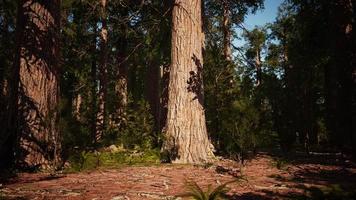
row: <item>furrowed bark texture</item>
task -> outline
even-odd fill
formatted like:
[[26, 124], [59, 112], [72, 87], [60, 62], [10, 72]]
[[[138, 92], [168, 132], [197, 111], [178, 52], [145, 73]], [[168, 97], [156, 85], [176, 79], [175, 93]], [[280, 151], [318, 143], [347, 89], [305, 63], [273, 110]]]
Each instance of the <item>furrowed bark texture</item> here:
[[19, 46], [19, 93], [18, 97], [19, 107], [19, 135], [20, 151], [21, 160], [25, 166], [46, 168], [58, 165], [60, 161], [60, 153], [61, 147], [60, 142], [60, 135], [58, 125], [59, 81], [58, 73], [59, 65], [59, 52], [60, 0], [49, 1], [27, 0], [20, 2], [22, 7], [24, 26], [19, 30], [23, 36]]
[[172, 50], [171, 54], [172, 64], [170, 73], [169, 90], [168, 111], [166, 129], [166, 136], [163, 148], [168, 154], [170, 161], [177, 163], [199, 163], [206, 162], [212, 159], [213, 155], [211, 148], [212, 147], [207, 134], [203, 104], [203, 94], [202, 71], [203, 63], [202, 52], [204, 40], [204, 35], [202, 31], [201, 6], [201, 0], [176, 0], [173, 10], [172, 17], [173, 24], [172, 31]]

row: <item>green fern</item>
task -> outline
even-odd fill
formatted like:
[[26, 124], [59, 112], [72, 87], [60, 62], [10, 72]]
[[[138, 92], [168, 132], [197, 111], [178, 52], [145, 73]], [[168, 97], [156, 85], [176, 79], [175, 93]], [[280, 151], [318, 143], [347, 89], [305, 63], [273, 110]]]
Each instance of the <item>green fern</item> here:
[[185, 185], [189, 191], [186, 193], [182, 195], [178, 195], [181, 197], [190, 197], [194, 199], [195, 200], [216, 200], [223, 199], [223, 198], [229, 190], [229, 189], [227, 186], [227, 185], [237, 181], [238, 180], [234, 180], [225, 183], [218, 186], [214, 189], [212, 191], [211, 185], [209, 185], [207, 191], [204, 191], [196, 182], [192, 181], [186, 181]]

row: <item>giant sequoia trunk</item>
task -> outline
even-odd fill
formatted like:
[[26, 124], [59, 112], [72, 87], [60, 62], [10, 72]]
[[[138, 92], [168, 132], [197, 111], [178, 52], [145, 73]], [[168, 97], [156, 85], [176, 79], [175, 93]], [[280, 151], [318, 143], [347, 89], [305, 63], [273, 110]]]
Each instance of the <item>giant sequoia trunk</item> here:
[[203, 84], [202, 79], [203, 61], [202, 52], [204, 40], [204, 35], [202, 31], [201, 6], [201, 0], [176, 0], [174, 6], [172, 16], [173, 25], [172, 26], [172, 50], [171, 55], [172, 63], [170, 73], [169, 87], [168, 112], [164, 145], [163, 149], [168, 155], [170, 161], [177, 163], [199, 163], [209, 161], [213, 156], [210, 142], [207, 133], [203, 103]]
[[100, 85], [98, 99], [98, 109], [96, 123], [97, 123], [95, 141], [97, 142], [101, 140], [105, 129], [105, 116], [106, 105], [107, 83], [107, 70], [108, 48], [108, 35], [106, 13], [106, 4], [107, 4], [106, 0], [101, 0], [101, 11], [100, 9], [101, 20], [102, 26], [100, 36], [100, 43], [101, 43], [100, 47], [101, 55], [100, 53], [99, 73], [99, 77]]
[[18, 129], [17, 142], [19, 142], [20, 158], [23, 164], [29, 167], [41, 167], [45, 168], [58, 165], [60, 160], [60, 136], [58, 126], [58, 117], [59, 87], [58, 80], [59, 50], [60, 0], [51, 1], [23, 0], [20, 1], [17, 32], [17, 53], [12, 74], [11, 100], [9, 110], [12, 114], [8, 115], [15, 121], [10, 122], [10, 129]]

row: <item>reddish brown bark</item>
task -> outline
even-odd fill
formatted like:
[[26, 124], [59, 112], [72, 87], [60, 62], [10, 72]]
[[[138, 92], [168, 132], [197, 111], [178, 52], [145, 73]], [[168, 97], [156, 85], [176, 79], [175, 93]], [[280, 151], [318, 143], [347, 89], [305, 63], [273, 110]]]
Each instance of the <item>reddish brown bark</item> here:
[[213, 155], [210, 142], [207, 133], [203, 103], [203, 85], [202, 78], [203, 60], [202, 51], [204, 44], [204, 34], [202, 30], [201, 0], [176, 0], [174, 6], [172, 16], [173, 25], [172, 30], [172, 48], [171, 57], [172, 61], [170, 73], [169, 88], [168, 93], [169, 97], [168, 102], [168, 111], [165, 138], [163, 149], [168, 155], [170, 161], [178, 163], [197, 163], [206, 162], [212, 159]]
[[[14, 111], [17, 123], [11, 123], [14, 129], [18, 128], [18, 139], [20, 150], [21, 162], [29, 167], [38, 167], [47, 168], [51, 166], [57, 166], [60, 162], [61, 143], [58, 122], [59, 84], [58, 82], [59, 58], [60, 1], [45, 2], [33, 0], [24, 0], [19, 2], [20, 6], [18, 20], [21, 21], [17, 29], [19, 39], [18, 42], [18, 50], [13, 71], [14, 86], [11, 90], [15, 95], [12, 96], [18, 104], [11, 107], [19, 112]], [[19, 92], [16, 95], [17, 87]]]

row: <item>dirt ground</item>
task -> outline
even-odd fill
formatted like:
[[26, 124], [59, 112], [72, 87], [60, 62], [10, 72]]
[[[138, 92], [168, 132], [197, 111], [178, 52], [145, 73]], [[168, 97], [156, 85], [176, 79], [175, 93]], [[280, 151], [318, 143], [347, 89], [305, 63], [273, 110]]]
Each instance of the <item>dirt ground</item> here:
[[229, 185], [228, 199], [246, 200], [251, 199], [310, 199], [313, 193], [328, 190], [337, 190], [343, 193], [356, 190], [356, 167], [351, 161], [343, 160], [330, 156], [318, 156], [295, 158], [286, 162], [265, 153], [261, 153], [241, 167], [238, 163], [228, 160], [221, 160], [211, 165], [201, 166], [164, 164], [156, 166], [128, 166], [116, 169], [99, 169], [89, 172], [67, 173], [52, 175], [45, 173], [20, 173], [16, 177], [2, 182], [0, 186], [0, 199], [53, 199], [84, 200], [105, 199], [114, 200], [157, 199], [183, 199], [176, 196], [187, 192], [186, 181], [193, 180], [205, 189], [210, 185], [214, 187], [231, 180], [241, 177], [245, 179]]

